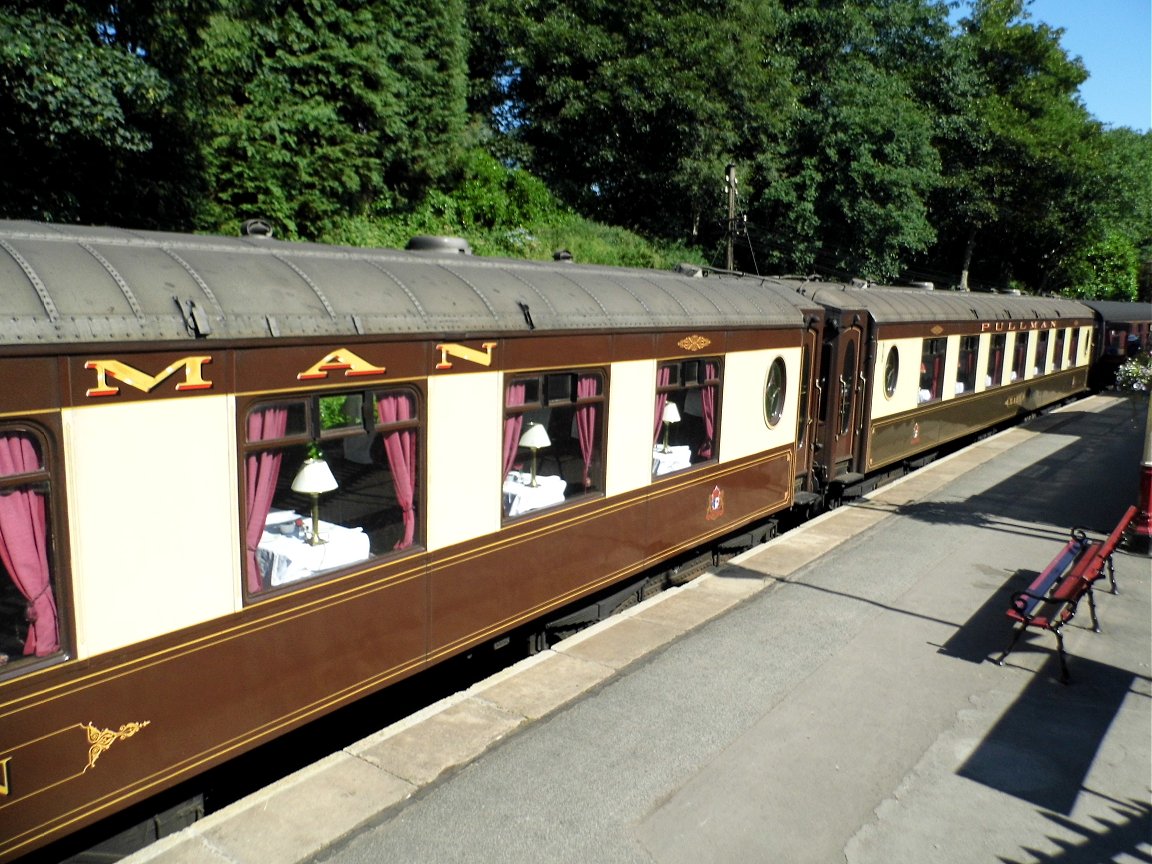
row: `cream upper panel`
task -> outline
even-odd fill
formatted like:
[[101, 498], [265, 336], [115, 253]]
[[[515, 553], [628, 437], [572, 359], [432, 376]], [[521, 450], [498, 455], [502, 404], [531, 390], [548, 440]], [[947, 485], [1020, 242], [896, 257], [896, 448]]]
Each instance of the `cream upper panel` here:
[[656, 360], [641, 360], [613, 363], [609, 375], [606, 491], [606, 495], [616, 495], [644, 487], [651, 482], [653, 435], [655, 420]]
[[[719, 460], [723, 462], [740, 458], [795, 442], [796, 435], [801, 354], [799, 347], [784, 349], [770, 349], [730, 353], [724, 359], [722, 393], [720, 407], [721, 422]], [[785, 363], [785, 397], [781, 420], [773, 427], [769, 427], [765, 418], [765, 387], [770, 367], [777, 357]]]
[[81, 407], [62, 411], [67, 472], [67, 495], [79, 657], [88, 657], [233, 612], [241, 606], [239, 577], [240, 545], [237, 493], [234, 402], [227, 396], [205, 396], [188, 399]]
[[501, 467], [503, 408], [503, 375], [497, 371], [429, 377], [428, 384], [427, 464], [428, 468], [427, 549], [436, 550], [499, 530], [501, 523]]
[[[919, 403], [920, 368], [923, 342], [921, 338], [878, 339], [876, 367], [870, 372], [872, 380], [872, 419], [876, 420], [916, 408]], [[896, 350], [897, 366], [897, 381], [893, 394], [888, 396], [885, 385], [885, 372], [891, 350]]]

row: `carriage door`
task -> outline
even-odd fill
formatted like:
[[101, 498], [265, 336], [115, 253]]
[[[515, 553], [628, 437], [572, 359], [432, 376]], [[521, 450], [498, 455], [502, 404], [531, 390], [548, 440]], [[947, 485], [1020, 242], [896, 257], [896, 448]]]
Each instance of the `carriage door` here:
[[860, 327], [853, 325], [840, 331], [834, 350], [834, 363], [827, 385], [831, 390], [828, 422], [832, 449], [833, 480], [860, 470], [854, 463], [860, 426], [860, 419], [865, 393], [862, 366], [862, 343]]
[[[820, 357], [820, 332], [814, 320], [805, 330], [803, 339], [799, 395], [796, 464], [795, 477], [807, 478], [813, 467], [813, 458], [820, 435], [818, 421], [820, 384], [811, 386], [815, 369]], [[816, 487], [806, 479], [796, 490], [811, 490]]]

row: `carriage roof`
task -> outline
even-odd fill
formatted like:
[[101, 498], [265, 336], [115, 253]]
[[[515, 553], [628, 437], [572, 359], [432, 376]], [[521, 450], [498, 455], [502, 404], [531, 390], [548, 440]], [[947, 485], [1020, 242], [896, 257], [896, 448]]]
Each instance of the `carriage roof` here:
[[392, 334], [491, 335], [574, 330], [801, 326], [808, 300], [770, 281], [753, 278], [694, 277], [676, 272], [486, 258], [452, 253], [371, 249], [288, 242], [259, 237], [221, 237], [0, 221], [0, 344], [31, 344]]

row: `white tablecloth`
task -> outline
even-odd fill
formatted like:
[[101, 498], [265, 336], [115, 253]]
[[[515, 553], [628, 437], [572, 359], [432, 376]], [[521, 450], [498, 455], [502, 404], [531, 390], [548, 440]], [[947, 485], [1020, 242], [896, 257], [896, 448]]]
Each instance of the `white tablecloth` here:
[[656, 445], [653, 450], [652, 472], [654, 476], [659, 476], [690, 467], [691, 463], [691, 449], [689, 445], [671, 446], [667, 452], [663, 452], [662, 445]]
[[561, 476], [536, 474], [537, 486], [530, 486], [531, 476], [530, 472], [521, 472], [513, 471], [508, 474], [503, 485], [503, 491], [506, 515], [515, 516], [534, 510], [556, 505], [565, 501], [564, 494], [567, 483]]
[[[312, 546], [305, 537], [281, 534], [273, 523], [272, 530], [263, 532], [257, 551], [257, 559], [261, 573], [270, 585], [277, 586], [309, 577], [319, 572], [349, 565], [367, 559], [370, 554], [370, 539], [361, 528], [347, 528], [320, 520], [318, 533], [326, 542]], [[311, 531], [311, 517], [303, 517], [306, 533]]]

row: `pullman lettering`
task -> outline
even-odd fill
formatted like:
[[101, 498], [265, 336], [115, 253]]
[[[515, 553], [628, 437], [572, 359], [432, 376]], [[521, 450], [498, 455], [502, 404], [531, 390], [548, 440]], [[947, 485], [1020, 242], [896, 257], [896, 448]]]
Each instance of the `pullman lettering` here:
[[[1007, 321], [981, 322], [981, 332], [1009, 332], [1052, 329], [1060, 327], [1062, 322], [1054, 320], [1035, 320], [1031, 321]], [[1067, 322], [1070, 327], [1072, 322]]]

